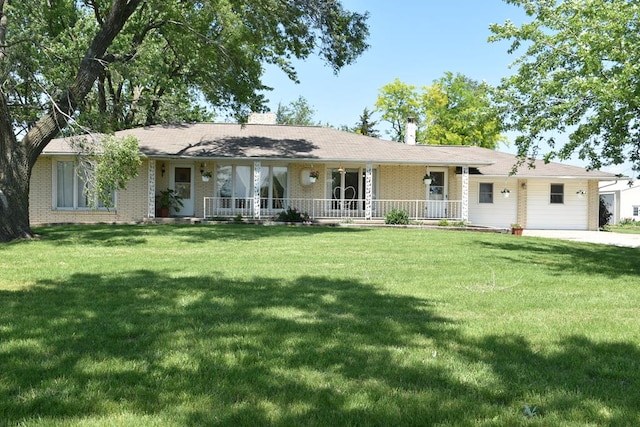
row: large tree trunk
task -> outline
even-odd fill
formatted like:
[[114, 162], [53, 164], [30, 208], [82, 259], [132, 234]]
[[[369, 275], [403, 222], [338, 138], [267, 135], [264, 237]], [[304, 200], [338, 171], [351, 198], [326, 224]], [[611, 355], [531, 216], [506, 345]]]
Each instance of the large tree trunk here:
[[[113, 0], [111, 9], [106, 20], [94, 38], [81, 62], [74, 83], [57, 98], [50, 111], [41, 118], [19, 142], [12, 127], [11, 113], [5, 94], [0, 91], [0, 242], [33, 236], [29, 223], [29, 181], [32, 169], [39, 155], [51, 140], [65, 127], [78, 106], [84, 99], [109, 60], [105, 55], [108, 48], [142, 0]], [[3, 13], [5, 2], [0, 0], [0, 38], [4, 39], [7, 22], [6, 17]], [[1, 46], [5, 46], [5, 40], [0, 41], [0, 61], [5, 60]]]

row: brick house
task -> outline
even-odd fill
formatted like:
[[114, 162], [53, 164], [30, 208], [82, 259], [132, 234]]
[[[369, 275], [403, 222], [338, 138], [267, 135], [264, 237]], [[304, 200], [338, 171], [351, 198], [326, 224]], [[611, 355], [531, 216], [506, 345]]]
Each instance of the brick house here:
[[[32, 224], [53, 223], [139, 222], [155, 218], [158, 214], [155, 202], [158, 191], [169, 188], [175, 189], [183, 198], [184, 207], [173, 215], [200, 218], [237, 217], [268, 219], [290, 206], [306, 212], [314, 219], [369, 221], [381, 220], [393, 208], [406, 210], [412, 219], [464, 221], [477, 225], [504, 228], [515, 222], [531, 229], [598, 229], [598, 182], [616, 180], [613, 174], [561, 164], [536, 161], [536, 168], [521, 167], [516, 175], [509, 175], [516, 160], [513, 155], [478, 147], [417, 145], [410, 139], [403, 144], [322, 127], [282, 126], [266, 123], [264, 115], [253, 117], [249, 124], [209, 123], [152, 126], [118, 132], [117, 136], [133, 135], [138, 139], [143, 160], [137, 177], [129, 182], [127, 189], [114, 195], [115, 209], [88, 209], [80, 180], [75, 173], [74, 153], [65, 139], [56, 139], [47, 146], [34, 167], [30, 185], [30, 216]], [[427, 184], [423, 179], [427, 173], [431, 179]]]

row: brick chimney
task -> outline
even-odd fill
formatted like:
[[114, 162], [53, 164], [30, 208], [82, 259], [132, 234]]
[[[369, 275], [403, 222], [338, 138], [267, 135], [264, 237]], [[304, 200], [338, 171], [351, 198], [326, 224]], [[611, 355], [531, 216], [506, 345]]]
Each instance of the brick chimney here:
[[408, 145], [416, 145], [416, 131], [417, 127], [415, 119], [416, 118], [410, 117], [407, 120], [405, 131], [404, 139], [404, 143]]
[[251, 124], [276, 125], [276, 114], [271, 112], [261, 113], [251, 112], [246, 123]]

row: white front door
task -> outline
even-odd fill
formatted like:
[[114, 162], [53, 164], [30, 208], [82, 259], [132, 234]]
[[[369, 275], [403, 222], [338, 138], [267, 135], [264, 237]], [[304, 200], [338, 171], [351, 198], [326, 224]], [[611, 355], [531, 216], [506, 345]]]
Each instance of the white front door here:
[[432, 181], [428, 189], [427, 217], [434, 218], [448, 218], [447, 193], [447, 173], [444, 171], [432, 170], [429, 172], [432, 178]]
[[171, 171], [171, 180], [176, 193], [182, 198], [183, 208], [182, 206], [178, 212], [174, 211], [170, 213], [173, 215], [182, 216], [193, 216], [195, 213], [194, 168], [189, 165], [174, 165]]

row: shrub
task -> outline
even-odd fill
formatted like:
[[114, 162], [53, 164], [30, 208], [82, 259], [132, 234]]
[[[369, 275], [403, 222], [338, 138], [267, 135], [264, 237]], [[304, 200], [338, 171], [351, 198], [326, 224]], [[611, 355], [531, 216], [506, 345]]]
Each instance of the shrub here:
[[408, 213], [404, 210], [399, 210], [394, 208], [386, 214], [385, 219], [385, 224], [400, 225], [409, 225], [409, 218]]
[[440, 219], [437, 225], [442, 227], [446, 227], [450, 225], [449, 221], [446, 219]]
[[287, 210], [283, 211], [276, 217], [276, 221], [281, 222], [307, 222], [310, 220], [308, 214], [299, 211], [295, 208], [288, 208]]

